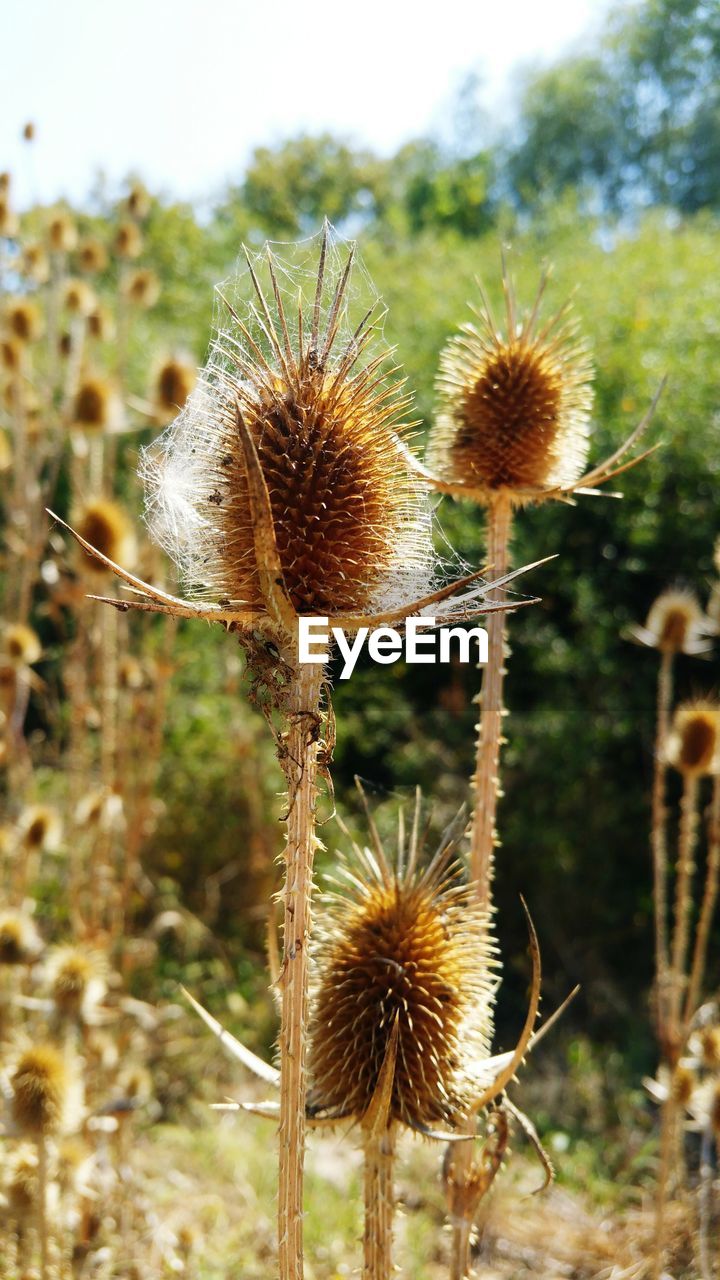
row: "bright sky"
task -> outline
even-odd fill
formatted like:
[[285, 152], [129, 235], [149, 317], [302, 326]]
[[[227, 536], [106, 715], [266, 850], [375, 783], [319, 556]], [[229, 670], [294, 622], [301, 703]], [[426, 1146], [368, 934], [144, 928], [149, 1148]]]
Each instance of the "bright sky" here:
[[[21, 206], [31, 198], [84, 197], [101, 169], [115, 182], [134, 169], [153, 187], [182, 197], [205, 198], [239, 175], [252, 148], [303, 131], [332, 130], [386, 153], [407, 139], [437, 128], [461, 77], [478, 70], [487, 82], [487, 106], [501, 111], [518, 62], [551, 60], [597, 24], [607, 7], [607, 0], [361, 0], [352, 4], [314, 0], [64, 0], [4, 0], [0, 30], [5, 51], [0, 89], [0, 170], [10, 168], [16, 176], [16, 199]], [[26, 119], [37, 123], [38, 139], [30, 155], [18, 140]]]

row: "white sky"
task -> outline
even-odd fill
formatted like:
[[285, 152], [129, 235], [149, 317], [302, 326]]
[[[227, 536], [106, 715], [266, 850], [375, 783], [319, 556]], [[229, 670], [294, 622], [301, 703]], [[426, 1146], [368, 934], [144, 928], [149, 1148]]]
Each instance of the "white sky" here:
[[[0, 96], [0, 169], [10, 168], [16, 176], [16, 201], [21, 205], [31, 198], [84, 197], [100, 169], [115, 181], [135, 169], [154, 189], [193, 199], [211, 196], [229, 178], [238, 178], [252, 148], [299, 132], [328, 129], [387, 153], [405, 140], [438, 127], [459, 80], [473, 69], [485, 76], [489, 109], [501, 110], [512, 84], [512, 68], [529, 60], [549, 61], [598, 24], [608, 0], [384, 0], [364, 0], [352, 5], [315, 0], [101, 0], [2, 0], [0, 30], [4, 48]], [[39, 136], [31, 154], [19, 144], [20, 129], [28, 118], [36, 122]]]

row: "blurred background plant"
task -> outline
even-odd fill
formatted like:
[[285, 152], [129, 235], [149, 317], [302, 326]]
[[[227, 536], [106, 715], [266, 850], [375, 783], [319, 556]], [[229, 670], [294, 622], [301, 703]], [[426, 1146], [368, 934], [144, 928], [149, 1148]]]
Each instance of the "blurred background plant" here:
[[[200, 647], [185, 626], [102, 612], [85, 598], [107, 584], [42, 514], [47, 504], [129, 551], [132, 528], [139, 575], [167, 584], [168, 575], [140, 525], [136, 455], [183, 401], [210, 330], [211, 285], [231, 273], [240, 243], [309, 235], [326, 215], [361, 241], [363, 258], [389, 309], [385, 336], [397, 344], [426, 429], [432, 419], [437, 358], [483, 277], [499, 311], [499, 245], [510, 242], [519, 295], [531, 296], [542, 261], [553, 261], [550, 304], [577, 289], [574, 305], [597, 369], [593, 462], [612, 450], [668, 374], [654, 429], [663, 447], [621, 482], [625, 498], [531, 507], [517, 519], [513, 556], [518, 564], [560, 552], [542, 571], [542, 603], [515, 619], [508, 705], [514, 730], [504, 758], [503, 847], [495, 888], [506, 976], [497, 1012], [497, 1046], [509, 1046], [525, 1007], [525, 933], [516, 895], [525, 892], [542, 937], [547, 1001], [559, 1000], [576, 980], [584, 990], [538, 1058], [539, 1078], [520, 1083], [518, 1099], [561, 1155], [560, 1191], [631, 1224], [657, 1167], [653, 1111], [637, 1084], [657, 1068], [649, 995], [654, 981], [652, 876], [647, 836], [655, 758], [656, 670], [622, 639], [668, 585], [690, 587], [706, 600], [718, 530], [720, 245], [720, 16], [705, 0], [646, 0], [613, 12], [590, 47], [516, 80], [514, 109], [494, 131], [478, 112], [474, 80], [462, 85], [439, 135], [408, 141], [390, 157], [329, 134], [291, 136], [255, 151], [242, 174], [198, 210], [131, 178], [120, 196], [105, 182], [77, 205], [16, 204], [13, 176], [0, 180], [0, 498], [3, 522], [0, 693], [4, 806], [0, 836], [0, 1029], [13, 1071], [23, 1028], [40, 1040], [58, 1028], [42, 947], [71, 944], [102, 958], [103, 998], [78, 1008], [104, 1011], [98, 1026], [71, 1018], [61, 1040], [83, 1060], [82, 1161], [129, 1137], [111, 1105], [128, 1094], [118, 1075], [127, 1058], [152, 1071], [152, 1102], [132, 1107], [132, 1124], [163, 1121], [134, 1154], [141, 1183], [157, 1148], [182, 1166], [193, 1143], [211, 1166], [215, 1148], [200, 1131], [169, 1128], [179, 1117], [199, 1119], [202, 1099], [222, 1096], [225, 1068], [193, 1024], [175, 1012], [179, 978], [259, 1051], [267, 1052], [277, 1027], [265, 975], [266, 906], [279, 882], [274, 859], [281, 778], [261, 724], [239, 695], [243, 655], [211, 632]], [[459, 666], [378, 668], [361, 660], [351, 681], [336, 685], [338, 803], [356, 832], [355, 772], [377, 798], [406, 796], [417, 783], [434, 796], [439, 823], [464, 801], [472, 760], [477, 673]], [[46, 1172], [85, 1247], [98, 1249], [124, 1224], [131, 1252], [149, 1231], [157, 1266], [187, 1264], [174, 1205], [148, 1206], [149, 1196], [114, 1185], [105, 1221], [69, 1184], [52, 1149]], [[446, 503], [441, 518], [448, 541], [474, 566], [485, 559], [481, 513]], [[318, 1240], [316, 1276], [342, 1275], [357, 1226], [339, 1195], [333, 1207], [338, 1240]], [[701, 659], [679, 652], [674, 665], [677, 702], [717, 686], [716, 649]], [[248, 1118], [261, 1192], [251, 1192], [248, 1172], [237, 1173], [263, 1239], [270, 1239], [271, 1189], [261, 1178], [263, 1128]], [[522, 1244], [494, 1234], [502, 1218], [502, 1190], [484, 1232], [485, 1253], [522, 1269]], [[37, 1142], [17, 1137], [11, 1165], [37, 1205]], [[410, 1172], [400, 1187], [427, 1243], [440, 1209], [415, 1194]], [[205, 1223], [228, 1220], [219, 1185], [208, 1178], [198, 1218]], [[572, 1234], [563, 1203], [552, 1199], [557, 1257]], [[417, 1277], [443, 1274], [435, 1243], [415, 1260]], [[717, 922], [710, 935], [705, 997], [717, 990]], [[249, 1277], [267, 1267], [237, 1226]], [[585, 1234], [585, 1276], [602, 1272], [602, 1253]], [[12, 1259], [34, 1245], [29, 1220], [16, 1234]], [[201, 1275], [225, 1274], [211, 1247]], [[342, 838], [327, 826], [328, 857]], [[689, 1167], [700, 1158], [689, 1135]]]

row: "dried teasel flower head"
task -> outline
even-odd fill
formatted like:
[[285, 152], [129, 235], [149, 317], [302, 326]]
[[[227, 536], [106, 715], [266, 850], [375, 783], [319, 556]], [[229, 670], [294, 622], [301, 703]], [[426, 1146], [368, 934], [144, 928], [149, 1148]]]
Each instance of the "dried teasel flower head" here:
[[700, 1029], [698, 1035], [701, 1061], [704, 1068], [713, 1071], [720, 1071], [720, 1025], [710, 1025]]
[[49, 1043], [41, 1043], [21, 1053], [10, 1079], [12, 1117], [20, 1132], [29, 1137], [46, 1137], [59, 1132], [63, 1125], [69, 1096], [68, 1066], [59, 1050]]
[[16, 214], [13, 211], [6, 195], [0, 193], [0, 238], [13, 238], [18, 234], [19, 228], [19, 221]]
[[104, 270], [108, 262], [108, 256], [106, 248], [99, 240], [93, 239], [83, 240], [78, 248], [77, 261], [79, 269], [89, 274], [95, 274]]
[[0, 965], [31, 965], [43, 949], [43, 943], [32, 917], [24, 911], [9, 910], [0, 913]]
[[8, 1204], [8, 1211], [10, 1216], [22, 1223], [35, 1217], [38, 1193], [38, 1157], [36, 1147], [24, 1141], [8, 1154], [5, 1175], [3, 1181]]
[[27, 244], [23, 247], [20, 262], [20, 270], [23, 275], [38, 284], [46, 283], [49, 278], [50, 270], [49, 262], [46, 250], [42, 244], [36, 242]]
[[122, 798], [109, 788], [103, 788], [86, 793], [78, 802], [75, 812], [75, 821], [82, 830], [91, 830], [95, 828], [105, 831], [117, 826], [122, 818]]
[[44, 329], [42, 312], [36, 303], [32, 299], [25, 297], [16, 297], [8, 299], [4, 308], [4, 321], [6, 330], [20, 342], [27, 344], [37, 341], [42, 335]]
[[65, 253], [73, 251], [77, 247], [78, 236], [75, 222], [68, 214], [60, 209], [50, 218], [47, 231], [48, 243], [51, 250], [56, 253]]
[[41, 851], [55, 852], [60, 846], [62, 838], [62, 822], [59, 812], [53, 807], [46, 805], [31, 805], [23, 809], [18, 820], [17, 829], [20, 842], [23, 848], [29, 851]]
[[[126, 511], [117, 503], [107, 499], [99, 498], [88, 502], [78, 511], [74, 521], [78, 533], [111, 560], [130, 565], [134, 564], [136, 553], [136, 543], [132, 523]], [[95, 575], [104, 575], [107, 571], [101, 561], [82, 552], [82, 570]]]
[[0, 338], [0, 366], [6, 373], [11, 375], [19, 372], [22, 366], [24, 345], [18, 338], [11, 336]]
[[327, 894], [313, 949], [315, 973], [309, 1036], [309, 1115], [362, 1120], [373, 1100], [392, 1034], [397, 1034], [397, 1050], [389, 1118], [421, 1131], [460, 1121], [469, 1111], [468, 1087], [477, 1062], [488, 1059], [497, 968], [486, 915], [477, 907], [472, 889], [462, 882], [460, 866], [454, 861], [454, 839], [445, 837], [436, 855], [423, 868], [415, 834], [409, 856], [403, 850], [396, 866], [391, 866], [377, 838], [373, 850], [354, 847], [353, 857], [342, 862], [333, 893]]
[[671, 1084], [672, 1095], [679, 1106], [685, 1108], [690, 1104], [697, 1081], [694, 1072], [688, 1067], [680, 1065], [673, 1072]]
[[97, 306], [97, 299], [93, 290], [87, 282], [77, 279], [69, 279], [64, 286], [62, 299], [65, 309], [72, 315], [86, 317], [93, 313]]
[[107, 961], [101, 952], [71, 945], [54, 948], [48, 956], [45, 968], [45, 980], [56, 1014], [60, 1017], [82, 1022], [90, 1022], [107, 991]]
[[156, 273], [148, 268], [140, 268], [131, 272], [124, 281], [122, 286], [124, 295], [131, 304], [146, 309], [152, 308], [158, 300], [161, 290], [160, 281]]
[[143, 239], [141, 231], [134, 221], [126, 220], [121, 223], [117, 230], [114, 241], [115, 250], [118, 256], [127, 259], [137, 259], [143, 251]]
[[113, 315], [107, 307], [99, 305], [86, 317], [86, 329], [87, 337], [97, 341], [111, 341], [115, 335], [115, 325]]
[[698, 699], [680, 705], [675, 711], [666, 746], [666, 756], [668, 763], [687, 777], [699, 777], [717, 773], [720, 769], [720, 704], [711, 699]]
[[95, 433], [116, 430], [122, 423], [122, 408], [120, 400], [113, 383], [108, 379], [96, 374], [88, 373], [82, 377], [75, 393], [70, 411], [72, 428], [82, 432]]
[[156, 417], [162, 422], [166, 423], [173, 419], [184, 407], [195, 385], [197, 378], [196, 368], [190, 360], [181, 356], [175, 356], [167, 359], [159, 366], [155, 375], [152, 392], [152, 400], [156, 413]]
[[632, 638], [649, 647], [653, 647], [664, 653], [702, 654], [710, 648], [708, 637], [715, 630], [711, 621], [704, 613], [699, 601], [692, 591], [682, 588], [674, 588], [662, 592], [652, 604], [644, 627], [633, 627], [629, 633]]
[[36, 632], [30, 627], [22, 622], [6, 625], [0, 637], [0, 654], [15, 667], [24, 667], [33, 665], [39, 661], [42, 656], [42, 645]]
[[141, 221], [145, 219], [149, 213], [151, 204], [149, 195], [145, 187], [139, 182], [133, 182], [125, 202], [127, 210], [130, 216]]
[[428, 465], [442, 478], [488, 495], [503, 489], [518, 503], [541, 499], [551, 491], [567, 489], [579, 481], [588, 450], [593, 371], [589, 356], [566, 306], [545, 323], [540, 319], [540, 307], [545, 285], [545, 276], [533, 307], [523, 319], [518, 318], [513, 285], [504, 272], [506, 323], [504, 332], [496, 322], [492, 309], [485, 295], [475, 323], [466, 324], [442, 352], [437, 383], [439, 411], [428, 445]]

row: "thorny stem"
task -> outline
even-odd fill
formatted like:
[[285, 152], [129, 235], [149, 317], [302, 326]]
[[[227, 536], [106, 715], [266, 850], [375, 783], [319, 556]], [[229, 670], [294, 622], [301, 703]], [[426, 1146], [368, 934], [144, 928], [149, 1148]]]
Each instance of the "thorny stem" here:
[[[495, 849], [497, 841], [496, 824], [497, 805], [500, 796], [499, 769], [503, 714], [503, 687], [505, 671], [505, 611], [490, 613], [487, 620], [488, 644], [488, 662], [483, 674], [475, 772], [472, 780], [474, 803], [471, 831], [470, 860], [471, 877], [476, 886], [479, 904], [489, 914], [491, 907]], [[487, 520], [487, 560], [494, 576], [500, 577], [507, 571], [512, 520], [511, 500], [507, 493], [499, 492], [489, 505]], [[470, 1273], [470, 1250], [472, 1235], [472, 1221], [456, 1216], [453, 1225], [450, 1280], [464, 1280]], [[457, 1145], [453, 1158], [455, 1183], [460, 1186], [468, 1179], [472, 1160], [472, 1142]], [[475, 1124], [471, 1120], [468, 1132], [474, 1132]]]
[[681, 1040], [680, 1013], [682, 995], [684, 987], [692, 893], [691, 889], [697, 831], [699, 779], [693, 775], [687, 775], [684, 780], [680, 817], [674, 920], [671, 956], [670, 1023], [671, 1047], [674, 1067]]
[[365, 1219], [363, 1245], [363, 1280], [390, 1280], [392, 1273], [392, 1233], [394, 1209], [393, 1173], [396, 1143], [395, 1126], [391, 1124], [375, 1137], [366, 1132], [364, 1136], [364, 1193]]
[[708, 822], [708, 840], [705, 885], [695, 940], [691, 970], [684, 1012], [684, 1020], [688, 1024], [699, 1005], [706, 961], [709, 936], [716, 904], [720, 874], [720, 777], [716, 776], [713, 780], [713, 789]]
[[302, 1214], [305, 1131], [305, 1052], [307, 1013], [308, 954], [311, 913], [312, 866], [316, 844], [315, 829], [317, 757], [320, 720], [320, 691], [322, 676], [321, 669], [307, 664], [296, 666], [290, 696], [286, 748], [281, 754], [281, 763], [287, 777], [288, 799], [284, 903], [283, 963], [279, 983], [282, 995], [280, 1049], [279, 1202], [278, 1206], [279, 1280], [303, 1280]]
[[667, 885], [666, 790], [667, 768], [665, 761], [665, 746], [668, 730], [672, 697], [673, 653], [665, 650], [661, 657], [658, 681], [655, 752], [652, 797], [652, 817], [651, 842], [653, 865], [655, 936], [656, 1017], [659, 1043], [664, 1047], [666, 1035], [668, 960], [667, 915]]

